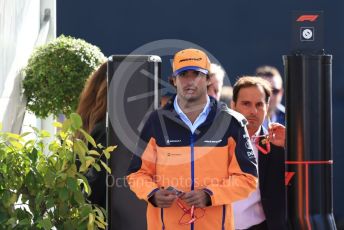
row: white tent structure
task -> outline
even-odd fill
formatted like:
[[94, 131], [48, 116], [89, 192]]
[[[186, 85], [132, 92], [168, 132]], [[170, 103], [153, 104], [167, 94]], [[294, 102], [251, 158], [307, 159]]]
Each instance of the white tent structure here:
[[56, 0], [0, 0], [0, 121], [3, 127], [2, 131], [7, 131], [16, 133], [20, 133], [23, 125], [24, 117], [27, 123], [52, 131], [51, 122], [49, 119], [44, 121], [37, 119], [32, 115], [26, 115], [25, 106], [26, 102], [23, 96], [23, 92], [21, 84], [23, 78], [21, 71], [25, 66], [30, 55], [36, 46], [44, 44], [56, 37]]

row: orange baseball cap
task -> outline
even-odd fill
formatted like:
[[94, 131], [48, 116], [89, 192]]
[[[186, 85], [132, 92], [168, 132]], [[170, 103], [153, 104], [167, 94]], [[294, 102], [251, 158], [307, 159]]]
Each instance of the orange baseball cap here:
[[205, 74], [208, 74], [210, 70], [210, 62], [208, 57], [205, 52], [201, 51], [202, 50], [195, 49], [189, 48], [191, 49], [185, 49], [180, 51], [175, 54], [173, 62], [173, 76], [176, 76], [183, 71], [189, 70], [193, 70], [201, 72]]

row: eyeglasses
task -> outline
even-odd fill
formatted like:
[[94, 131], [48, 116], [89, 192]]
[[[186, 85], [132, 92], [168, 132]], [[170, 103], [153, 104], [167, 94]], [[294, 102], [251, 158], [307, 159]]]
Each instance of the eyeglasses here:
[[179, 221], [179, 224], [182, 225], [186, 225], [194, 223], [196, 220], [202, 218], [205, 214], [205, 208], [196, 208], [193, 206], [189, 207], [189, 208], [184, 205], [182, 201], [178, 198], [177, 201], [177, 205], [182, 209], [184, 213], [181, 217]]
[[280, 89], [273, 88], [272, 91], [273, 94], [276, 95], [282, 90]]
[[273, 77], [274, 75], [272, 72], [268, 71], [264, 71], [256, 73], [257, 76], [262, 77]]
[[[259, 151], [266, 155], [267, 154], [270, 152], [271, 148], [269, 139], [269, 135], [255, 135], [251, 137], [252, 140]], [[266, 147], [261, 146], [261, 144], [265, 145]]]

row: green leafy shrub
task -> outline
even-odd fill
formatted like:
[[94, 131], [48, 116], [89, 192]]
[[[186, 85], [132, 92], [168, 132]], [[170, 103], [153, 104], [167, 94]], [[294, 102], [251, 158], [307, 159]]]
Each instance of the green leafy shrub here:
[[[96, 143], [93, 138], [81, 129], [82, 123], [80, 116], [72, 113], [69, 119], [65, 120], [63, 124], [57, 122], [53, 124], [59, 129], [54, 140], [46, 144], [44, 140], [51, 135], [46, 131], [33, 128], [33, 132], [20, 135], [0, 132], [0, 229], [50, 229], [54, 227], [58, 229], [92, 229], [105, 228], [106, 224], [105, 211], [100, 207], [90, 204], [83, 193], [90, 194], [91, 190], [84, 173], [92, 167], [99, 172], [102, 165], [110, 174], [110, 170], [104, 162], [100, 160], [103, 153], [108, 160], [115, 147], [106, 148]], [[88, 149], [87, 145], [77, 137], [79, 131], [97, 151]], [[49, 155], [43, 153], [45, 149], [49, 149]]]
[[101, 64], [106, 60], [99, 48], [90, 44], [83, 40], [61, 35], [61, 36], [51, 42], [36, 49], [31, 56], [24, 71], [25, 77], [23, 81], [24, 94], [27, 98], [27, 108], [38, 116], [44, 118], [52, 114], [57, 115], [62, 113], [68, 116], [72, 112], [76, 111], [79, 97], [88, 76]]

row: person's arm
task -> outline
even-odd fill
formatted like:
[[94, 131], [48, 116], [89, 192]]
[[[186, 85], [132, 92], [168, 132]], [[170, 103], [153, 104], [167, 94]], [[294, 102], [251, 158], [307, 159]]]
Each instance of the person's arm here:
[[151, 125], [151, 116], [146, 123], [141, 133], [136, 152], [133, 156], [129, 167], [128, 172], [127, 180], [130, 188], [136, 195], [140, 199], [148, 201], [159, 189], [153, 178], [156, 173], [156, 143], [154, 138], [152, 134]]
[[139, 199], [143, 199], [147, 201], [155, 192], [159, 189], [156, 183], [154, 182], [153, 177], [155, 174], [155, 165], [156, 155], [155, 140], [152, 138], [148, 143], [141, 156], [133, 155], [129, 170], [129, 175], [127, 176], [127, 180], [131, 190], [136, 194]]
[[228, 140], [229, 166], [228, 164], [228, 178], [225, 178], [217, 183], [210, 184], [203, 190], [210, 195], [212, 205], [214, 206], [218, 205], [229, 204], [235, 201], [246, 198], [257, 188], [258, 175], [257, 170], [256, 161], [245, 125], [243, 125], [236, 121], [232, 121], [230, 127], [232, 135]]

